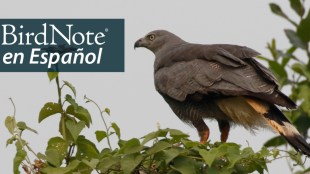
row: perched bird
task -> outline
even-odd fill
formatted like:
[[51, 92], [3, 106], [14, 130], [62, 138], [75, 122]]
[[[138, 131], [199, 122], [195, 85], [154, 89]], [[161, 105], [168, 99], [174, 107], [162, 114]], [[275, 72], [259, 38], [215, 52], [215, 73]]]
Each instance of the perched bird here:
[[252, 132], [260, 128], [272, 128], [280, 134], [294, 147], [296, 151], [302, 151], [305, 155], [310, 155], [310, 147], [297, 130], [275, 105], [286, 107], [292, 109], [296, 108], [296, 104], [278, 89], [279, 83], [269, 70], [253, 58], [261, 54], [254, 50], [243, 46], [223, 44], [205, 45], [188, 43], [172, 33], [164, 30], [157, 30], [149, 33], [142, 38], [135, 42], [134, 47], [144, 47], [155, 53], [154, 74], [155, 86], [157, 90], [178, 117], [184, 122], [196, 128], [199, 134], [201, 143], [205, 143], [208, 139], [210, 131], [208, 127], [203, 120], [204, 118], [217, 120], [221, 134], [221, 141], [226, 142], [231, 126], [236, 125], [242, 125], [248, 130]]

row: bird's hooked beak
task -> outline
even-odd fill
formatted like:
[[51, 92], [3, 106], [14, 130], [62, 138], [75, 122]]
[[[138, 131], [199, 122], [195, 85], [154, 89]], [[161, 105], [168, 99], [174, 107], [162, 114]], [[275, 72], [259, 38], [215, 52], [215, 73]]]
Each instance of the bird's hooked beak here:
[[142, 47], [141, 41], [142, 39], [141, 37], [140, 39], [136, 41], [134, 45], [134, 49], [137, 47]]

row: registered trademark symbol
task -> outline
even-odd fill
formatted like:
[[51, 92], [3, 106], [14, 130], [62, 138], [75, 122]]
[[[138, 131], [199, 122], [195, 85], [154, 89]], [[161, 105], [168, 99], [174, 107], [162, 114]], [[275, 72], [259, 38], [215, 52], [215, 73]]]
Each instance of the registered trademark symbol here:
[[105, 32], [108, 32], [109, 31], [108, 28], [105, 28]]

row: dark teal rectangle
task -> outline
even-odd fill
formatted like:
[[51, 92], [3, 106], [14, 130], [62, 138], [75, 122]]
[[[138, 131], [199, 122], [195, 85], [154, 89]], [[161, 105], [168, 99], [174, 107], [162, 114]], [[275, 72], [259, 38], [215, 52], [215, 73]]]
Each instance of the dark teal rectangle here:
[[[59, 45], [65, 44], [65, 47], [71, 47], [79, 49], [83, 49], [83, 51], [72, 51], [71, 64], [63, 64], [60, 57], [58, 65], [59, 72], [124, 72], [124, 19], [0, 19], [0, 72], [46, 72], [48, 69], [48, 61], [45, 65], [41, 55], [46, 52], [41, 48], [47, 48], [51, 46], [58, 48]], [[44, 23], [46, 26], [46, 41], [49, 45], [39, 45], [35, 42], [35, 38], [38, 33], [44, 32]], [[51, 45], [53, 37], [51, 25], [54, 25], [68, 40], [69, 36], [69, 27], [65, 25], [71, 25], [71, 35], [70, 44], [54, 29], [54, 41], [57, 45]], [[34, 53], [40, 56], [32, 59], [39, 64], [30, 64], [31, 53], [33, 49], [42, 49]], [[83, 63], [80, 65], [80, 57], [79, 55], [75, 64], [73, 64], [74, 56], [78, 53], [83, 53], [84, 55]], [[18, 53], [23, 54], [24, 56], [22, 65], [20, 62], [20, 56], [18, 56], [14, 64], [14, 56]], [[12, 43], [14, 40], [14, 36], [10, 34], [5, 35], [5, 29], [7, 33], [13, 33], [16, 37], [16, 41], [13, 45], [5, 45], [4, 40], [8, 44]], [[40, 34], [36, 37], [39, 42], [43, 42], [44, 34]], [[100, 48], [102, 50], [100, 62], [98, 64], [98, 56]], [[30, 36], [29, 41], [31, 45], [27, 45], [27, 32]], [[100, 45], [95, 42], [96, 33], [98, 36], [97, 42], [105, 44]], [[94, 53], [97, 59], [92, 64], [92, 60]], [[12, 54], [12, 59], [4, 59], [5, 55], [10, 58]], [[68, 63], [68, 54], [64, 60]], [[89, 53], [87, 64], [85, 58]], [[76, 43], [73, 42], [73, 36], [75, 34], [75, 39]], [[50, 66], [56, 71], [55, 65]], [[83, 35], [85, 42], [81, 43]], [[14, 33], [13, 30], [12, 26], [16, 27]], [[104, 37], [99, 38], [102, 34], [104, 34]], [[87, 40], [87, 36], [89, 36], [89, 43]], [[48, 55], [44, 55], [49, 59]], [[32, 32], [34, 36], [31, 36]]]

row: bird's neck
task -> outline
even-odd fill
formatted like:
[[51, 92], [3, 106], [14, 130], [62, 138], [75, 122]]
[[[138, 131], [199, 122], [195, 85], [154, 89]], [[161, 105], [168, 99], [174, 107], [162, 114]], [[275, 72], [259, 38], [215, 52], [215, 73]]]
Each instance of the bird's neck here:
[[153, 53], [155, 54], [154, 69], [155, 72], [159, 69], [165, 66], [168, 66], [172, 63], [173, 59], [167, 59], [167, 57], [170, 57], [166, 55], [173, 53], [175, 50], [183, 45], [189, 44], [181, 39], [181, 42], [177, 42], [173, 44], [167, 44], [170, 46], [165, 46], [160, 48], [155, 52]]

